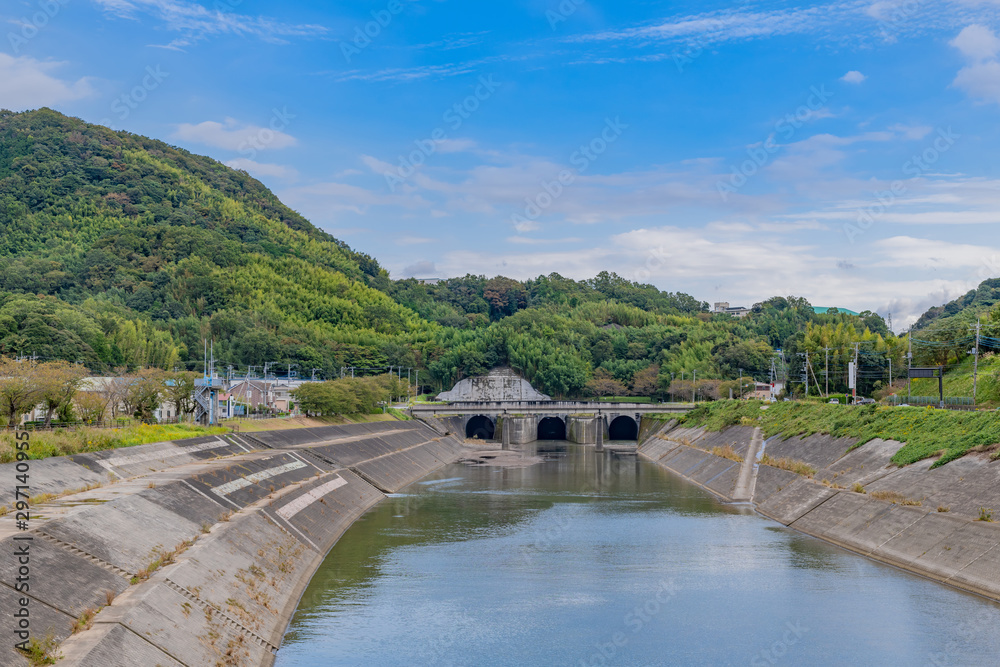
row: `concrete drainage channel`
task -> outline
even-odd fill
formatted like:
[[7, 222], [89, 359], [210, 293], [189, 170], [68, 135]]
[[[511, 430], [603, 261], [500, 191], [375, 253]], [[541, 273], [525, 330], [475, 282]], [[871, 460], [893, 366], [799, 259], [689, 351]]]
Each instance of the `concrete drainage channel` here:
[[[855, 448], [856, 440], [819, 435], [783, 439], [780, 435], [766, 441], [766, 453], [783, 468], [757, 462], [762, 442], [758, 430], [739, 426], [712, 433], [700, 428], [679, 428], [671, 421], [641, 443], [638, 454], [697, 484], [726, 501], [750, 501], [758, 512], [783, 524], [871, 558], [985, 597], [1000, 601], [1000, 526], [980, 519], [982, 508], [1000, 508], [1000, 462], [990, 462], [988, 455], [970, 455], [931, 471], [929, 459], [900, 469], [889, 460], [903, 443], [875, 440]], [[814, 470], [812, 478], [785, 468], [799, 468], [799, 463]]]
[[[65, 665], [270, 665], [301, 594], [328, 551], [357, 517], [385, 496], [464, 456], [462, 442], [415, 421], [336, 426], [195, 439], [31, 462], [31, 494], [58, 494], [91, 486], [34, 509], [29, 533], [16, 530], [13, 513], [0, 517], [0, 609], [13, 610], [19, 607], [17, 546], [30, 536], [30, 588], [28, 592], [31, 634], [36, 640], [51, 636]], [[0, 645], [0, 665], [29, 665], [9, 640]], [[1, 627], [6, 638], [13, 638], [17, 619], [5, 612]], [[12, 504], [13, 482], [0, 490], [0, 503]], [[14, 479], [13, 463], [0, 466], [0, 479]]]

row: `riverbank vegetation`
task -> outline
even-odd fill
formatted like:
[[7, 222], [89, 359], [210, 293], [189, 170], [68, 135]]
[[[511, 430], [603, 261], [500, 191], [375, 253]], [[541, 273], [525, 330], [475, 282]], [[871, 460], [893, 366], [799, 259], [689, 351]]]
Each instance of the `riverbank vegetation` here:
[[[100, 428], [83, 427], [30, 432], [29, 458], [36, 459], [98, 451], [173, 440], [226, 433], [230, 429], [220, 426], [207, 427], [191, 424], [167, 424], [161, 425], [139, 424], [122, 428]], [[3, 430], [0, 434], [0, 463], [7, 463], [15, 460], [15, 433]]]
[[1000, 444], [1000, 415], [992, 411], [969, 412], [921, 408], [897, 408], [878, 406], [850, 406], [795, 402], [769, 404], [756, 401], [721, 401], [699, 406], [681, 418], [681, 423], [691, 426], [697, 425], [715, 431], [734, 425], [759, 426], [766, 438], [781, 434], [786, 437], [821, 434], [858, 439], [857, 447], [874, 439], [893, 440], [904, 443], [892, 458], [893, 464], [906, 465], [928, 458], [937, 457], [933, 467], [943, 465], [972, 451], [991, 452]]

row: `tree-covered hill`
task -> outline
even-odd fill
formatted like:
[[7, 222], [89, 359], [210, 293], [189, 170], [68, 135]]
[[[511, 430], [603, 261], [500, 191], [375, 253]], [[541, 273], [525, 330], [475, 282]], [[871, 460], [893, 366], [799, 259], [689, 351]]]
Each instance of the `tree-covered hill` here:
[[[253, 365], [293, 357], [322, 368], [353, 350], [426, 329], [426, 322], [375, 288], [388, 285], [388, 274], [370, 257], [353, 251], [282, 204], [268, 189], [245, 173], [157, 141], [87, 123], [44, 109], [25, 113], [0, 112], [0, 295], [0, 352], [7, 354], [48, 354], [102, 364], [183, 362], [200, 358], [203, 338], [214, 338], [222, 358]], [[135, 329], [136, 346], [148, 346], [165, 338], [177, 348], [155, 356], [121, 349], [127, 329]], [[10, 294], [54, 295], [59, 302], [34, 301]], [[73, 333], [60, 343], [46, 336], [51, 328]]]
[[421, 379], [435, 389], [502, 364], [512, 365], [542, 390], [559, 397], [604, 394], [665, 395], [673, 383], [697, 378], [715, 385], [694, 388], [708, 397], [719, 391], [719, 381], [748, 376], [766, 380], [779, 347], [794, 379], [799, 353], [858, 339], [870, 342], [872, 355], [897, 355], [899, 347], [876, 314], [817, 314], [804, 299], [777, 297], [757, 303], [745, 319], [710, 313], [706, 304], [686, 294], [663, 291], [604, 272], [581, 282], [553, 274], [526, 281], [473, 275], [425, 285], [415, 280], [392, 281], [373, 258], [355, 251], [312, 225], [247, 174], [158, 141], [85, 123], [46, 109], [26, 113], [0, 112], [0, 355], [27, 355], [81, 362], [96, 373], [123, 366], [200, 369], [204, 340], [213, 340], [216, 360], [241, 370], [266, 363], [295, 364], [303, 375], [317, 368], [329, 378], [343, 366], [406, 366], [421, 369]]
[[[932, 308], [923, 314], [914, 325], [911, 332], [914, 365], [923, 366], [945, 365], [948, 374], [945, 383], [946, 395], [972, 397], [974, 388], [978, 402], [1000, 403], [1000, 394], [997, 390], [1000, 374], [997, 370], [995, 354], [1000, 353], [1000, 279], [988, 279], [961, 297], [941, 306]], [[937, 384], [927, 381], [914, 381], [915, 390], [924, 395], [937, 394]], [[975, 363], [977, 324], [979, 328], [979, 368]]]

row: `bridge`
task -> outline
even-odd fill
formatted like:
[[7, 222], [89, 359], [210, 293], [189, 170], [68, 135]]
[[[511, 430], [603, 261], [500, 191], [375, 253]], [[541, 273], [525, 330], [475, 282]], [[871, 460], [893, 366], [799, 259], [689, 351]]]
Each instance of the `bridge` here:
[[505, 447], [511, 444], [523, 444], [536, 440], [568, 440], [582, 444], [603, 445], [604, 440], [638, 440], [642, 416], [646, 414], [683, 414], [693, 408], [693, 404], [681, 403], [620, 403], [585, 401], [551, 401], [472, 401], [437, 404], [414, 405], [411, 409], [412, 416], [425, 419], [429, 418], [441, 420], [451, 431], [469, 438], [501, 441]]

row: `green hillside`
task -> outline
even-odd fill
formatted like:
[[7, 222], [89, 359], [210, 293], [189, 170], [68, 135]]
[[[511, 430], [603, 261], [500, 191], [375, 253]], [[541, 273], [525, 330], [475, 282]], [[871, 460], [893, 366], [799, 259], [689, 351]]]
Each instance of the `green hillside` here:
[[841, 341], [865, 340], [877, 364], [899, 353], [900, 345], [876, 314], [816, 313], [805, 299], [776, 297], [757, 303], [746, 318], [708, 313], [706, 304], [684, 293], [665, 292], [605, 272], [583, 282], [553, 274], [522, 282], [503, 277], [465, 276], [426, 286], [414, 280], [392, 281], [373, 258], [355, 251], [312, 225], [245, 173], [157, 141], [93, 125], [44, 109], [25, 113], [0, 113], [0, 354], [80, 361], [96, 373], [122, 366], [200, 369], [204, 340], [214, 340], [216, 360], [241, 370], [267, 363], [295, 364], [304, 375], [318, 368], [329, 378], [343, 365], [419, 367], [425, 389], [433, 391], [501, 364], [510, 364], [544, 391], [556, 395], [724, 396], [738, 376], [768, 379], [778, 347], [785, 351], [776, 368], [795, 378], [803, 365], [798, 354]]
[[[218, 357], [244, 365], [292, 358], [328, 369], [349, 357], [364, 359], [371, 349], [427, 329], [427, 323], [374, 287], [388, 284], [388, 276], [372, 258], [355, 252], [280, 203], [260, 182], [208, 158], [194, 155], [161, 142], [85, 123], [46, 109], [25, 113], [0, 112], [0, 327], [0, 352], [82, 360], [90, 365], [169, 365], [201, 358], [202, 339], [215, 338]], [[32, 298], [24, 295], [50, 295], [56, 299]]]

